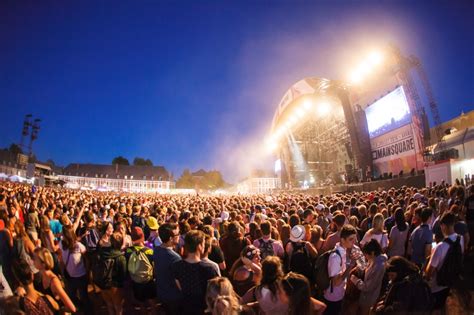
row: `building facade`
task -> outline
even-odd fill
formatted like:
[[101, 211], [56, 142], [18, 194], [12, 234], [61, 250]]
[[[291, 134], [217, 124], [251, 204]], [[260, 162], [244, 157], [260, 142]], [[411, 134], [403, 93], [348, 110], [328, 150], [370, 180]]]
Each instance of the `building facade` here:
[[90, 189], [106, 191], [140, 192], [145, 193], [167, 192], [174, 188], [174, 184], [165, 168], [161, 166], [149, 166], [117, 165], [81, 164], [75, 163], [67, 166], [58, 178], [66, 182], [66, 187], [78, 189]]
[[276, 177], [250, 177], [237, 184], [237, 190], [239, 193], [250, 194], [267, 194], [272, 192], [273, 190], [281, 188], [281, 183], [280, 178]]

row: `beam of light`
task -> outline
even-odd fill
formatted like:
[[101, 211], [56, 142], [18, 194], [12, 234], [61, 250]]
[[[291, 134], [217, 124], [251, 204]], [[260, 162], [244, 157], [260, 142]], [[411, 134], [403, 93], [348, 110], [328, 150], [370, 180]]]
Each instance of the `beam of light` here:
[[278, 147], [278, 143], [276, 138], [275, 137], [271, 137], [271, 138], [267, 140], [265, 144], [266, 150], [269, 153], [273, 153]]
[[291, 157], [291, 159], [294, 163], [294, 169], [297, 170], [301, 170], [305, 175], [308, 171], [308, 169], [307, 164], [304, 158], [299, 145], [298, 144], [292, 133], [290, 132], [287, 137], [288, 145]]
[[353, 84], [357, 84], [364, 80], [366, 76], [370, 73], [379, 65], [380, 65], [383, 60], [383, 56], [381, 52], [377, 51], [372, 51], [361, 63], [361, 64], [352, 71], [349, 76], [349, 82]]

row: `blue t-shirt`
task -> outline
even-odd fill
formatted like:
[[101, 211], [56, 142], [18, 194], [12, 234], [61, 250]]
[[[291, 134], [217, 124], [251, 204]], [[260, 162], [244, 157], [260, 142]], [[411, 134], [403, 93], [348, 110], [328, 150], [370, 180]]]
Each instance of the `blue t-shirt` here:
[[154, 248], [154, 252], [153, 256], [155, 272], [157, 293], [157, 297], [160, 302], [178, 302], [181, 298], [181, 294], [176, 284], [175, 279], [172, 274], [171, 269], [172, 264], [176, 262], [181, 260], [181, 258], [176, 252], [171, 249], [159, 246]]
[[422, 224], [416, 228], [412, 233], [410, 237], [412, 248], [412, 252], [411, 261], [417, 264], [424, 264], [426, 260], [425, 253], [425, 246], [433, 242], [433, 234], [431, 230], [427, 224]]
[[56, 235], [62, 233], [62, 224], [57, 220], [54, 219], [50, 220], [50, 228], [53, 234]]

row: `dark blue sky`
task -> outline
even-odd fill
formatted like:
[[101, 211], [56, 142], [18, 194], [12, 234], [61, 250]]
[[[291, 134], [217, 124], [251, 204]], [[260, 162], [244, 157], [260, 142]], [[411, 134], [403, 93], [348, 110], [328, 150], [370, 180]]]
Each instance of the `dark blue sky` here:
[[235, 178], [242, 165], [260, 159], [255, 152], [270, 127], [275, 108], [290, 85], [307, 76], [338, 78], [345, 77], [353, 57], [368, 47], [390, 43], [396, 44], [405, 53], [418, 55], [428, 71], [443, 121], [474, 108], [474, 21], [473, 1], [408, 1], [337, 1], [192, 1], [65, 1], [3, 1], [0, 5], [0, 102], [2, 117], [0, 128], [0, 148], [19, 141], [24, 114], [31, 113], [43, 120], [39, 138], [33, 149], [41, 160], [51, 158], [62, 165], [72, 162], [110, 163], [114, 156], [123, 155], [131, 160], [136, 156], [149, 158], [179, 175], [184, 167], [222, 169], [227, 178]]

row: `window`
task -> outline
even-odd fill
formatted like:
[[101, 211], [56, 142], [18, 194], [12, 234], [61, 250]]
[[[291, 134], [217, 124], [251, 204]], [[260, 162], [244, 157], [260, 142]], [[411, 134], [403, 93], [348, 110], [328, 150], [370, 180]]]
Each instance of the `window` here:
[[133, 175], [132, 176], [131, 174], [130, 179], [133, 179]]
[[144, 175], [143, 178], [143, 180], [146, 180], [146, 175]]

